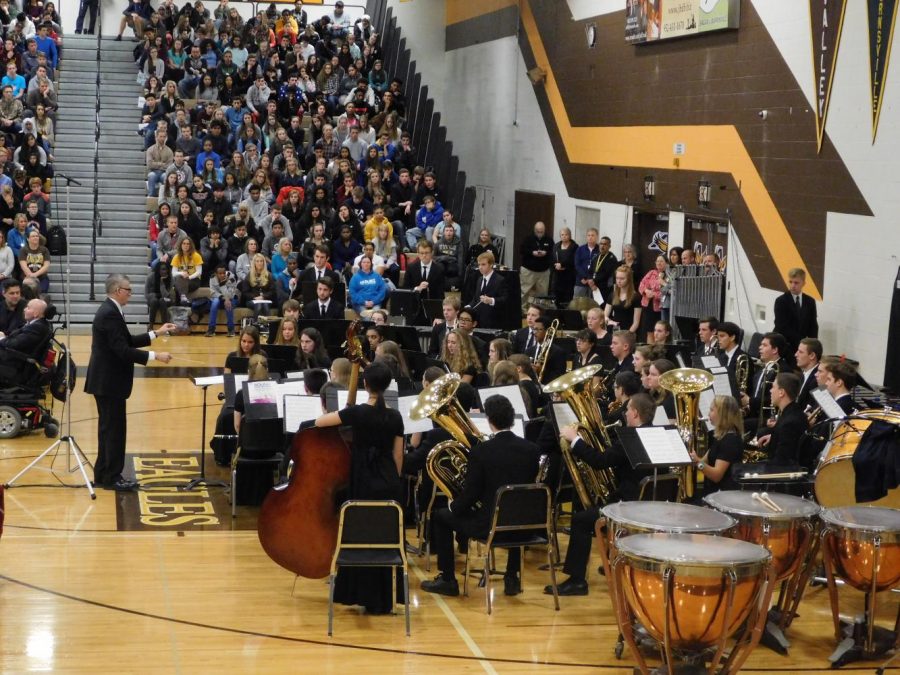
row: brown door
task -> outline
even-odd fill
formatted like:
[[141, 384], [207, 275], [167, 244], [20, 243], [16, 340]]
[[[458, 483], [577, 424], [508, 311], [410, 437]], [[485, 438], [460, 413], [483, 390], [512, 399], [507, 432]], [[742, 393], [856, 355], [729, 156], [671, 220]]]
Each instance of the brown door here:
[[517, 246], [524, 238], [533, 233], [534, 224], [539, 221], [545, 223], [547, 236], [555, 240], [554, 231], [554, 221], [555, 195], [551, 193], [516, 190], [515, 195], [514, 228], [514, 234], [512, 255], [507, 254], [507, 260], [511, 260], [514, 267], [518, 268], [522, 265]]
[[637, 247], [640, 268], [645, 271], [653, 269], [657, 255], [667, 250], [668, 226], [668, 213], [660, 213], [634, 210], [631, 243]]

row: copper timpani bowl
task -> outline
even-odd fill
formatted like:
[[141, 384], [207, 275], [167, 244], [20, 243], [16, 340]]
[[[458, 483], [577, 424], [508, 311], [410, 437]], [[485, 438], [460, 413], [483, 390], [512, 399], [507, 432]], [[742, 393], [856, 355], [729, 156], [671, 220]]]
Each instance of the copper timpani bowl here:
[[665, 645], [667, 649], [699, 651], [711, 647], [735, 634], [758, 606], [760, 597], [768, 578], [771, 555], [764, 547], [735, 539], [699, 534], [675, 534], [657, 533], [633, 535], [617, 540], [618, 554], [613, 566], [619, 597], [652, 637]]
[[837, 574], [858, 590], [879, 592], [895, 587], [900, 581], [900, 509], [865, 506], [849, 506], [823, 510], [821, 517], [824, 523], [823, 541], [824, 551], [830, 558]]
[[821, 510], [820, 506], [813, 502], [795, 496], [778, 493], [768, 493], [768, 497], [782, 508], [782, 512], [775, 512], [753, 498], [750, 492], [734, 490], [717, 492], [706, 496], [704, 500], [710, 507], [736, 518], [737, 526], [729, 535], [734, 538], [764, 546], [772, 553], [777, 581], [788, 577], [796, 571], [813, 539], [815, 532], [816, 519]]

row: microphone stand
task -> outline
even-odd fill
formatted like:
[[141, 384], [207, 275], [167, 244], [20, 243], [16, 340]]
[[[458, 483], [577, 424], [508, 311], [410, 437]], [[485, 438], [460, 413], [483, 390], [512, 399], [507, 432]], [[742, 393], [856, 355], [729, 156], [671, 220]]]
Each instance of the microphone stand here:
[[79, 446], [71, 432], [71, 395], [73, 383], [69, 376], [71, 365], [71, 352], [69, 347], [71, 343], [70, 282], [71, 275], [70, 254], [68, 247], [71, 240], [70, 223], [70, 183], [81, 184], [62, 173], [57, 173], [56, 177], [66, 181], [66, 224], [65, 228], [67, 244], [65, 260], [64, 309], [66, 339], [65, 352], [63, 361], [66, 375], [64, 380], [66, 393], [64, 401], [63, 421], [65, 433], [41, 453], [6, 484], [7, 489], [13, 487], [15, 482], [33, 468], [36, 468], [53, 473], [53, 468], [37, 467], [36, 465], [49, 455], [57, 456], [61, 445], [66, 445], [67, 469], [68, 473], [80, 472], [83, 480], [83, 486], [87, 488], [92, 501], [96, 499], [94, 488], [88, 476], [84, 466], [93, 466]]

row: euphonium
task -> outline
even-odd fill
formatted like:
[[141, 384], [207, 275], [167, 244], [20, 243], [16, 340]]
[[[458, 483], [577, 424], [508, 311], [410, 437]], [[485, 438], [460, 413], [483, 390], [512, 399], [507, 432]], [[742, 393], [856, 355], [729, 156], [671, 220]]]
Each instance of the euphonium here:
[[739, 391], [739, 395], [744, 395], [748, 392], [750, 368], [750, 357], [746, 354], [740, 354], [737, 358], [735, 366], [735, 371], [737, 386]]
[[[590, 384], [596, 373], [603, 368], [599, 365], [591, 365], [571, 371], [555, 379], [543, 387], [543, 391], [548, 394], [559, 394], [573, 411], [579, 423], [579, 432], [587, 443], [599, 451], [604, 452], [611, 444], [609, 433], [596, 400], [593, 396]], [[570, 446], [564, 440], [561, 444], [562, 454], [577, 494], [583, 506], [587, 509], [608, 501], [610, 495], [615, 488], [615, 481], [612, 472], [608, 470], [597, 471], [572, 455]]]
[[454, 439], [438, 443], [429, 453], [426, 462], [426, 470], [436, 485], [451, 499], [460, 495], [464, 487], [469, 451], [472, 445], [471, 437], [484, 441], [484, 437], [455, 397], [461, 378], [457, 373], [451, 373], [441, 377], [420, 393], [410, 410], [410, 418], [414, 420], [429, 418], [449, 433]]
[[544, 339], [540, 345], [535, 356], [533, 365], [536, 373], [538, 382], [541, 380], [543, 373], [552, 344], [559, 326], [559, 319], [554, 319], [546, 331]]
[[[689, 450], [696, 452], [699, 446], [698, 441], [701, 431], [699, 409], [700, 392], [712, 386], [713, 375], [704, 370], [689, 368], [681, 368], [668, 371], [660, 377], [659, 386], [673, 393], [676, 409], [676, 424], [683, 439]], [[681, 489], [683, 497], [693, 497], [695, 480], [694, 468], [692, 464], [685, 467]]]

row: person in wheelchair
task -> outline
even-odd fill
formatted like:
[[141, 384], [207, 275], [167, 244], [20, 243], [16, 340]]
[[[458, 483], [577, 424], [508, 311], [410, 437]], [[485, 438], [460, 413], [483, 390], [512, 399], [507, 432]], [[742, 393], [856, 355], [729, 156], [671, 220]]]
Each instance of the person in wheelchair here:
[[27, 369], [31, 367], [27, 359], [40, 359], [51, 335], [51, 325], [45, 316], [47, 312], [47, 303], [41, 299], [31, 299], [24, 309], [25, 324], [0, 340], [0, 389], [15, 386], [25, 379]]

